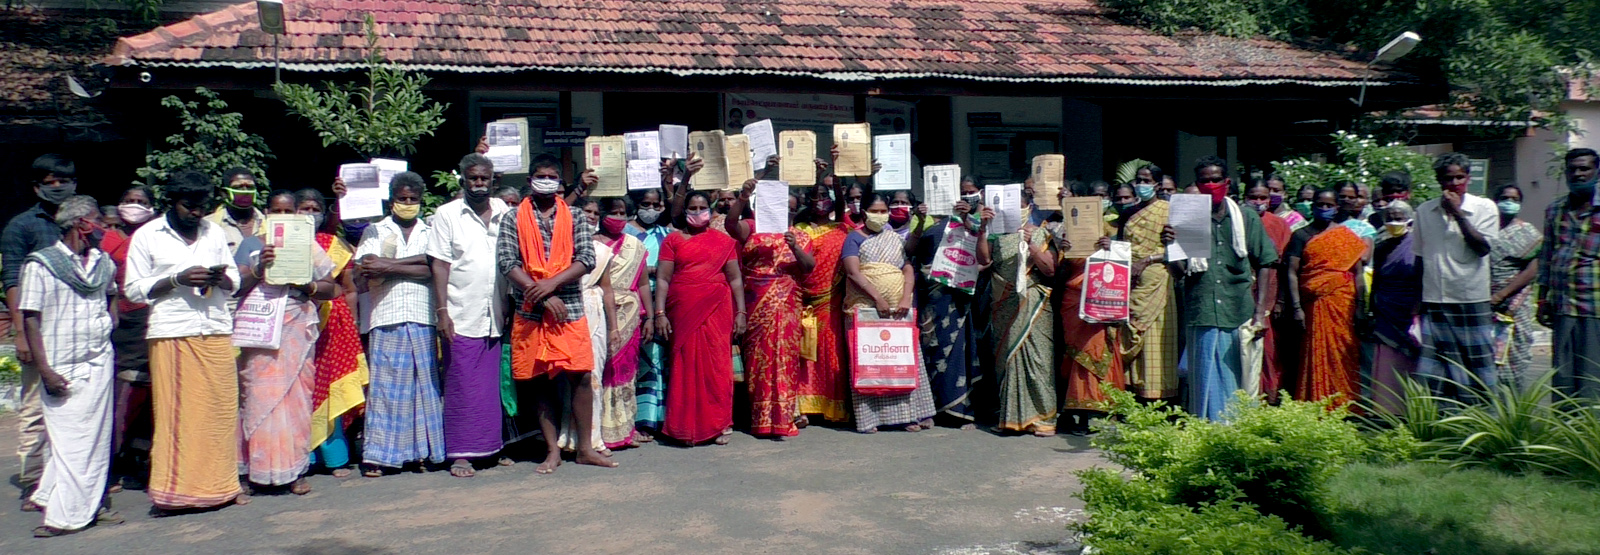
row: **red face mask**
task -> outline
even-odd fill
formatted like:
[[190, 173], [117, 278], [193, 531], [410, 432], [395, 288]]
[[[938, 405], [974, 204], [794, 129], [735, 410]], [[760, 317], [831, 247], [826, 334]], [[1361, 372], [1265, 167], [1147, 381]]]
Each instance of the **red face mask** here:
[[911, 213], [911, 207], [902, 206], [891, 208], [890, 215], [890, 223], [896, 227], [902, 226], [910, 219]]
[[1211, 183], [1202, 182], [1196, 184], [1202, 194], [1208, 194], [1212, 197], [1213, 205], [1222, 204], [1231, 185], [1231, 179], [1224, 179], [1223, 181]]
[[624, 216], [615, 216], [609, 215], [601, 218], [600, 223], [601, 230], [607, 235], [618, 236], [623, 232], [629, 220]]
[[1467, 184], [1463, 184], [1459, 186], [1449, 185], [1441, 185], [1441, 190], [1453, 192], [1459, 195], [1463, 195], [1467, 192], [1469, 181]]

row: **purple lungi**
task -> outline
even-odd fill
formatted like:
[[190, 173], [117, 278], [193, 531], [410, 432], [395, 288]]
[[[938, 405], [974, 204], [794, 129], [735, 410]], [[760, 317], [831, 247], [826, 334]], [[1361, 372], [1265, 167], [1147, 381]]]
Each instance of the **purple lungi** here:
[[484, 338], [472, 338], [457, 336], [450, 342], [443, 378], [443, 425], [447, 458], [453, 459], [485, 457], [497, 453], [503, 446], [501, 427], [502, 423], [500, 383], [501, 339], [496, 337]]

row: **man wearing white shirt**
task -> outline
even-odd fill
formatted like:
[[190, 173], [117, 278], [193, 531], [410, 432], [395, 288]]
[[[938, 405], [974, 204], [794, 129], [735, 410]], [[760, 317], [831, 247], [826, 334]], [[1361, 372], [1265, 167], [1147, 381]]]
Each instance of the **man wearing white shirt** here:
[[133, 236], [127, 257], [124, 290], [130, 302], [150, 305], [148, 332], [154, 427], [148, 495], [156, 507], [163, 510], [212, 507], [232, 502], [246, 503], [238, 477], [238, 373], [231, 340], [233, 323], [229, 308], [240, 277], [223, 228], [202, 218], [213, 199], [214, 184], [200, 172], [185, 170], [172, 174], [163, 190], [170, 206], [165, 214], [140, 228]]
[[367, 281], [373, 305], [365, 330], [368, 334], [370, 379], [362, 457], [368, 477], [382, 476], [384, 469], [397, 469], [412, 461], [443, 462], [445, 457], [437, 336], [430, 285], [433, 274], [426, 254], [431, 226], [418, 218], [426, 186], [422, 176], [410, 171], [396, 174], [390, 182], [390, 216], [366, 228], [356, 252], [361, 277]]
[[434, 305], [439, 336], [447, 345], [443, 383], [443, 423], [447, 457], [454, 460], [450, 472], [456, 477], [470, 477], [475, 473], [470, 460], [493, 456], [503, 447], [499, 378], [502, 353], [503, 298], [506, 294], [497, 268], [496, 245], [503, 216], [510, 209], [502, 200], [490, 197], [494, 178], [492, 161], [475, 152], [462, 158], [459, 164], [463, 197], [440, 206], [432, 221], [426, 253], [431, 262]]
[[[1490, 249], [1499, 229], [1498, 210], [1493, 201], [1467, 192], [1470, 175], [1470, 160], [1464, 155], [1452, 152], [1440, 155], [1433, 164], [1442, 192], [1441, 197], [1423, 203], [1416, 211], [1413, 222], [1416, 252], [1423, 265], [1423, 349], [1417, 372], [1426, 377], [1445, 378], [1471, 388], [1479, 382], [1488, 387], [1496, 385], [1494, 357], [1493, 316], [1490, 300]], [[1452, 385], [1435, 383], [1435, 390], [1441, 394], [1452, 393], [1465, 401], [1473, 397]]]

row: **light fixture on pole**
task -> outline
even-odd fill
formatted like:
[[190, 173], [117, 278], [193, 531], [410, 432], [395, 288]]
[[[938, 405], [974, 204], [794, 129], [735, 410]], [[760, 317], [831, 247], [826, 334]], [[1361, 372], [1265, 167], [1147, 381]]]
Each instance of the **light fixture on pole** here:
[[[1372, 65], [1377, 63], [1390, 64], [1410, 53], [1421, 41], [1421, 37], [1414, 32], [1406, 31], [1397, 36], [1385, 45], [1379, 49], [1374, 59], [1367, 63], [1367, 68], [1370, 69]], [[1358, 99], [1349, 99], [1360, 107], [1364, 106], [1365, 91], [1368, 84], [1368, 80], [1364, 77]]]
[[258, 12], [258, 23], [261, 31], [273, 36], [274, 76], [275, 82], [280, 81], [279, 52], [279, 37], [285, 33], [285, 21], [283, 7], [283, 0], [257, 0], [256, 5]]

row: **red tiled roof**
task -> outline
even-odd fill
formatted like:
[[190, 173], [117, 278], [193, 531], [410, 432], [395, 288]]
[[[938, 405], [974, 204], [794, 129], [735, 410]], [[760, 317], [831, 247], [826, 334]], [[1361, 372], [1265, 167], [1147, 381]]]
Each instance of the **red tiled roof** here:
[[[907, 77], [941, 77], [990, 80], [1114, 82], [1160, 84], [1248, 84], [1261, 83], [1346, 84], [1365, 78], [1384, 80], [1396, 77], [1332, 54], [1298, 49], [1283, 42], [1198, 35], [1171, 37], [1115, 21], [1092, 0], [768, 0], [764, 2], [690, 0], [284, 0], [288, 32], [280, 38], [280, 58], [285, 70], [338, 71], [361, 66], [363, 13], [372, 13], [387, 58], [403, 66], [430, 71], [505, 72], [528, 70], [798, 75], [850, 80]], [[272, 37], [260, 31], [253, 1], [120, 40], [108, 62], [113, 65], [260, 68], [273, 65]]]

